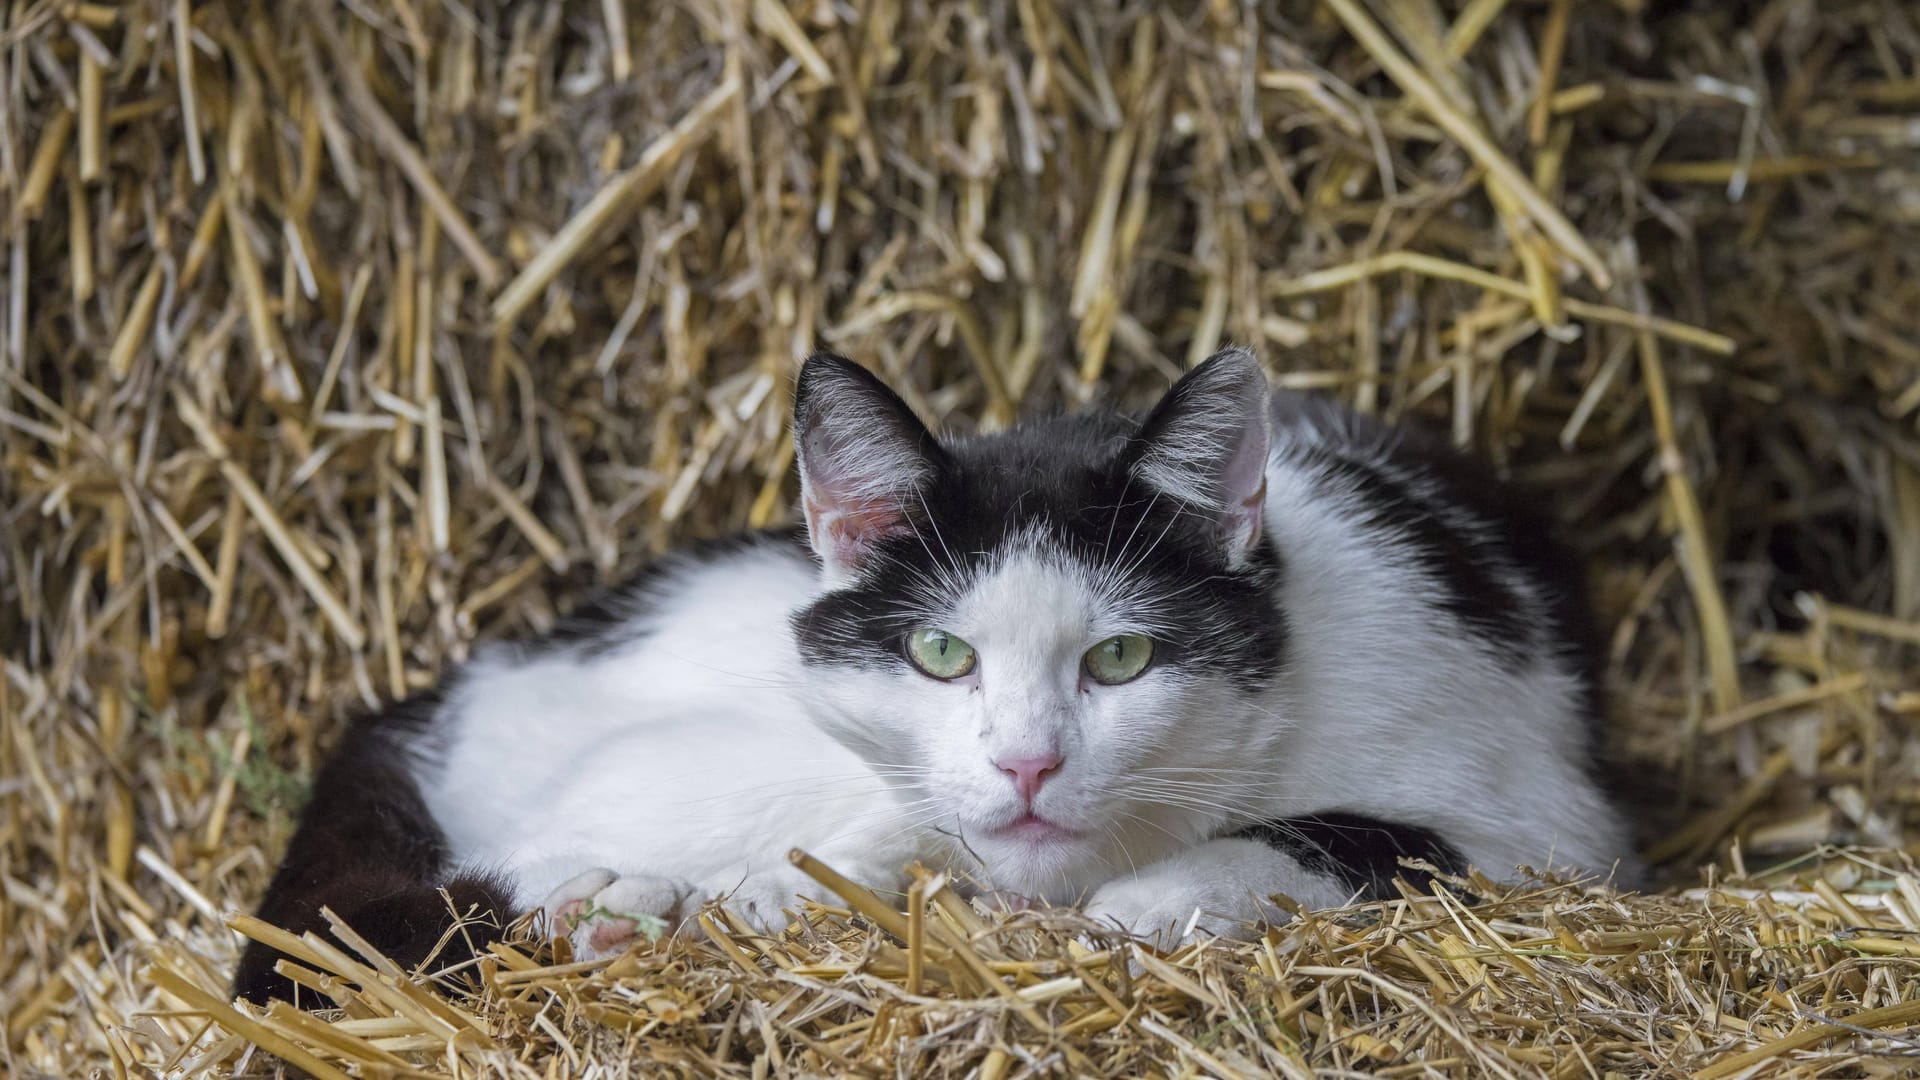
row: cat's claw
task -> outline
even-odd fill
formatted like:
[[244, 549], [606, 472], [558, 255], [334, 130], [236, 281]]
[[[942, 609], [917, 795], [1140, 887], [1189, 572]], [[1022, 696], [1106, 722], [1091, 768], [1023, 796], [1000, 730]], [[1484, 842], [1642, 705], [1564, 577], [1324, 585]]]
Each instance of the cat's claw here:
[[601, 867], [576, 876], [553, 891], [542, 906], [549, 935], [568, 938], [576, 957], [583, 960], [606, 959], [626, 951], [638, 937], [654, 938], [677, 927], [696, 907], [694, 888], [685, 882], [655, 875], [621, 875]]

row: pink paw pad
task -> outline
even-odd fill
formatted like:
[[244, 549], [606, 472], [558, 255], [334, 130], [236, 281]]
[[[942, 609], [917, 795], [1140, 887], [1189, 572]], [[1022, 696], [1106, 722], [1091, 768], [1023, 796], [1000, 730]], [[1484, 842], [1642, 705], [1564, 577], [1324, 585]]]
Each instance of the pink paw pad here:
[[644, 934], [648, 939], [675, 928], [693, 906], [694, 889], [682, 881], [651, 875], [618, 875], [602, 868], [584, 873], [556, 889], [543, 905], [551, 936], [568, 938], [577, 957], [584, 960], [604, 959], [622, 953]]

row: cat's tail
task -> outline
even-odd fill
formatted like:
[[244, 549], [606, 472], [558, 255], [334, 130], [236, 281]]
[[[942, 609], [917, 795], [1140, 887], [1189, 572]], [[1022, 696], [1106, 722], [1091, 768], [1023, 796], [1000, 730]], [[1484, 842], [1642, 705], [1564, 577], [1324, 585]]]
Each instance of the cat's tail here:
[[[510, 883], [494, 874], [448, 873], [445, 836], [431, 815], [408, 765], [408, 741], [430, 723], [440, 704], [435, 694], [401, 703], [382, 715], [358, 721], [317, 779], [298, 828], [258, 910], [259, 919], [299, 935], [310, 931], [331, 937], [323, 909], [333, 911], [355, 933], [408, 970], [432, 958], [435, 970], [458, 966], [500, 938], [513, 913]], [[275, 969], [284, 953], [252, 940], [244, 950], [233, 981], [234, 995], [257, 1003], [297, 997], [297, 984]]]

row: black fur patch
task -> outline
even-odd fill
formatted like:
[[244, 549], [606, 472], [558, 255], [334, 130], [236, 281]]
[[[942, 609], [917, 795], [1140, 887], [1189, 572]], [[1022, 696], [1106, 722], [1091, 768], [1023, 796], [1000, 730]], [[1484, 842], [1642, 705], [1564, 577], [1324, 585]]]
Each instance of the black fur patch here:
[[1431, 433], [1415, 427], [1406, 443], [1410, 451], [1417, 450], [1426, 469], [1439, 481], [1448, 499], [1471, 512], [1484, 524], [1510, 566], [1525, 578], [1540, 598], [1543, 641], [1580, 676], [1584, 708], [1596, 724], [1603, 716], [1600, 688], [1604, 665], [1601, 633], [1592, 606], [1587, 568], [1564, 539], [1544, 495], [1499, 480], [1484, 461], [1460, 453]]
[[[1502, 578], [1501, 554], [1478, 538], [1451, 525], [1438, 511], [1437, 507], [1410, 483], [1369, 462], [1318, 449], [1300, 455], [1330, 499], [1349, 494], [1360, 501], [1365, 524], [1384, 539], [1410, 552], [1440, 590], [1434, 606], [1461, 621], [1487, 650], [1511, 662], [1523, 662], [1531, 653], [1533, 630], [1525, 605]], [[1425, 474], [1423, 465], [1411, 464], [1410, 471]], [[1422, 478], [1437, 482], [1429, 473]]]
[[[503, 883], [475, 876], [441, 881], [447, 856], [444, 834], [433, 819], [404, 761], [405, 745], [432, 724], [445, 689], [408, 698], [380, 714], [358, 719], [317, 779], [297, 830], [258, 910], [259, 918], [294, 933], [329, 932], [321, 908], [331, 909], [364, 937], [395, 959], [408, 964], [424, 960], [453, 921], [439, 889], [444, 884], [462, 911], [472, 906], [492, 915], [494, 937], [513, 914]], [[247, 943], [232, 987], [236, 995], [258, 1002], [295, 996], [297, 986], [273, 970], [282, 953], [257, 942]], [[488, 932], [479, 926], [457, 945], [480, 944]], [[456, 953], [441, 954], [449, 963], [460, 958]]]
[[924, 619], [911, 597], [921, 595], [936, 603], [950, 597], [945, 585], [965, 582], [987, 569], [1012, 544], [1037, 533], [1046, 547], [1097, 571], [1113, 570], [1127, 583], [1125, 593], [1167, 629], [1156, 637], [1155, 663], [1225, 675], [1249, 690], [1269, 682], [1281, 665], [1287, 624], [1273, 600], [1282, 567], [1272, 547], [1262, 542], [1244, 567], [1230, 567], [1213, 529], [1189, 509], [1130, 475], [1124, 454], [1137, 429], [1134, 420], [1112, 414], [1089, 413], [1034, 423], [991, 437], [951, 441], [932, 457], [933, 475], [908, 513], [913, 533], [881, 540], [853, 584], [827, 594], [793, 617], [801, 657], [811, 664], [906, 665], [901, 643]]
[[1398, 898], [1392, 881], [1398, 876], [1417, 889], [1424, 889], [1433, 877], [1427, 871], [1399, 865], [1400, 858], [1420, 859], [1451, 875], [1464, 872], [1466, 862], [1458, 851], [1430, 829], [1393, 823], [1361, 815], [1335, 812], [1259, 823], [1234, 835], [1262, 841], [1299, 861], [1305, 868], [1335, 877], [1364, 900]]
[[1544, 496], [1498, 479], [1485, 462], [1457, 451], [1442, 435], [1416, 422], [1400, 430], [1394, 459], [1397, 466], [1421, 470], [1449, 505], [1473, 517], [1485, 537], [1476, 543], [1482, 567], [1502, 565], [1525, 581], [1537, 597], [1531, 613], [1535, 645], [1530, 653], [1545, 650], [1579, 677], [1579, 705], [1586, 721], [1589, 749], [1596, 758], [1603, 753], [1605, 712], [1603, 685], [1605, 661], [1603, 635], [1593, 609], [1587, 568], [1564, 539]]
[[[1326, 492], [1350, 491], [1365, 504], [1380, 535], [1410, 551], [1440, 588], [1434, 606], [1459, 619], [1492, 656], [1516, 664], [1548, 654], [1579, 676], [1580, 707], [1588, 720], [1589, 746], [1599, 753], [1604, 709], [1600, 685], [1604, 666], [1600, 631], [1591, 607], [1586, 568], [1563, 540], [1543, 498], [1499, 479], [1485, 462], [1457, 451], [1444, 436], [1416, 419], [1395, 430], [1319, 396], [1282, 393], [1275, 396], [1276, 445], [1294, 445], [1294, 459], [1319, 471]], [[1285, 431], [1296, 426], [1314, 429], [1326, 437], [1290, 440]], [[1510, 582], [1524, 582], [1533, 599], [1524, 602]], [[1472, 529], [1459, 528], [1448, 520], [1472, 522]], [[1347, 431], [1345, 440], [1328, 432]]]

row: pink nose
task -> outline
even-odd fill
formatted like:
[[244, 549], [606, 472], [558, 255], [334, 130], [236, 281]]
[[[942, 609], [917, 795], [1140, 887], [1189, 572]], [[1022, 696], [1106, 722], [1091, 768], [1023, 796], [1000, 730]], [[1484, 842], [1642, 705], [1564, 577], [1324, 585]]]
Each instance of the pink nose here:
[[1031, 804], [1045, 779], [1059, 770], [1063, 759], [1057, 752], [1038, 756], [1012, 757], [995, 759], [996, 766], [1013, 779], [1017, 791], [1024, 802]]

